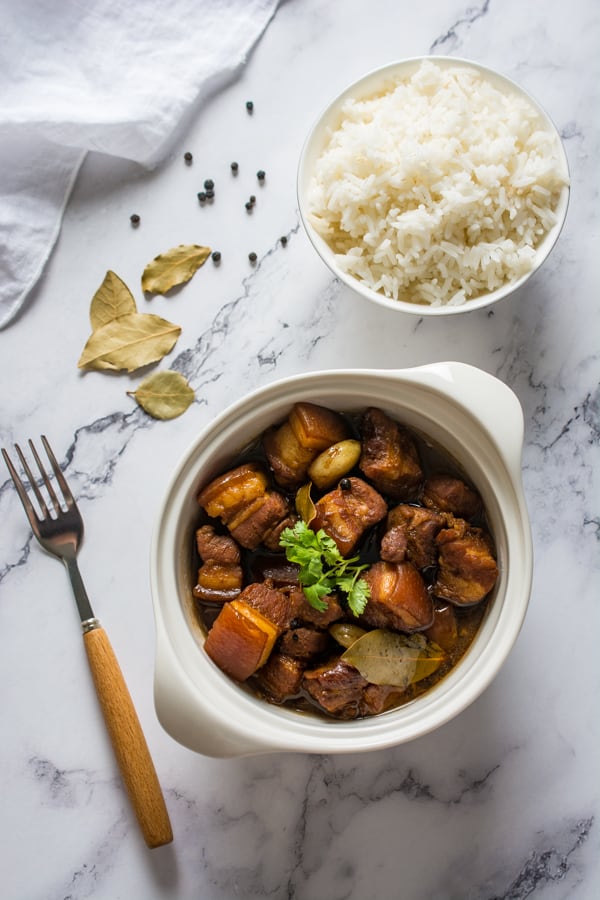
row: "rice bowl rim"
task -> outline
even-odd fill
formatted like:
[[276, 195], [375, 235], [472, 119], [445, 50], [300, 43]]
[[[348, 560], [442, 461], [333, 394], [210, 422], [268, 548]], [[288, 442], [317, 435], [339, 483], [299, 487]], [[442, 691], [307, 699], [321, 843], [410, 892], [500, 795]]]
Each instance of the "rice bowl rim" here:
[[[300, 154], [297, 175], [297, 197], [301, 221], [311, 243], [323, 261], [337, 278], [356, 293], [385, 308], [420, 316], [443, 316], [469, 312], [489, 306], [515, 292], [524, 285], [541, 266], [557, 242], [565, 222], [570, 196], [570, 174], [567, 156], [558, 129], [546, 111], [528, 91], [508, 77], [475, 61], [457, 57], [427, 55], [408, 58], [390, 63], [370, 71], [352, 83], [327, 104], [310, 129]], [[556, 139], [558, 159], [567, 183], [562, 189], [555, 211], [557, 221], [535, 249], [534, 261], [528, 272], [492, 291], [466, 301], [460, 305], [442, 304], [438, 306], [393, 299], [371, 288], [361, 279], [343, 271], [336, 262], [334, 252], [310, 222], [309, 214], [308, 190], [315, 163], [324, 148], [330, 128], [335, 127], [344, 102], [349, 99], [361, 100], [371, 95], [388, 79], [413, 75], [426, 60], [447, 68], [470, 68], [487, 78], [492, 85], [504, 93], [512, 93], [526, 100], [539, 115]]]

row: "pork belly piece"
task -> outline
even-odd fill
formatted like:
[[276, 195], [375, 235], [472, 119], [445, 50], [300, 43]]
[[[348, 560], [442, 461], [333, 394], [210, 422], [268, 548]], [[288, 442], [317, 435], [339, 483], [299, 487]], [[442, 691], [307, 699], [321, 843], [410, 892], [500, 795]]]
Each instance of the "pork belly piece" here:
[[224, 604], [205, 640], [204, 647], [207, 654], [219, 668], [235, 680], [243, 682], [261, 667], [268, 659], [279, 633], [278, 628], [257, 610], [237, 599]]
[[268, 491], [255, 500], [228, 522], [228, 527], [232, 536], [244, 547], [248, 549], [256, 549], [266, 536], [271, 533], [274, 527], [289, 516], [290, 509], [288, 501], [284, 496], [275, 491]]
[[482, 499], [476, 491], [459, 478], [442, 474], [436, 474], [427, 478], [423, 487], [422, 500], [426, 507], [443, 512], [450, 513], [454, 516], [465, 519], [470, 521], [479, 517], [482, 512]]
[[291, 511], [288, 500], [281, 494], [268, 488], [268, 477], [262, 468], [254, 463], [248, 463], [237, 467], [214, 479], [198, 494], [198, 502], [211, 518], [219, 518], [239, 544], [246, 549], [256, 549], [265, 538], [274, 533], [278, 525], [290, 519]]
[[274, 624], [278, 631], [278, 635], [288, 628], [296, 615], [297, 602], [291, 597], [290, 592], [276, 588], [268, 582], [249, 584], [240, 595], [240, 599]]
[[360, 708], [360, 715], [375, 715], [385, 711], [394, 705], [400, 702], [402, 696], [406, 694], [406, 690], [396, 686], [386, 685], [378, 685], [369, 683], [364, 690]]
[[355, 667], [338, 658], [333, 662], [305, 671], [302, 681], [302, 688], [313, 698], [317, 704], [330, 714], [342, 719], [350, 719], [355, 718], [361, 714], [363, 694], [368, 682]]
[[[399, 504], [390, 511], [386, 522], [387, 530], [381, 541], [381, 559], [391, 562], [402, 562], [405, 558], [417, 568], [422, 569], [436, 564], [438, 552], [435, 537], [445, 524], [445, 518], [435, 511], [408, 504]], [[402, 545], [404, 541], [404, 555], [402, 555]]]
[[225, 525], [242, 509], [264, 494], [268, 487], [268, 477], [264, 471], [258, 464], [248, 463], [239, 466], [217, 477], [202, 489], [197, 498], [199, 504], [211, 518], [220, 518]]
[[279, 485], [289, 488], [297, 487], [305, 480], [310, 463], [326, 448], [349, 437], [349, 430], [343, 418], [337, 413], [324, 407], [310, 403], [296, 403], [285, 422], [281, 425], [267, 430], [263, 438], [263, 446], [276, 481]]
[[301, 627], [292, 628], [286, 631], [282, 636], [279, 645], [279, 650], [285, 655], [307, 661], [322, 654], [330, 645], [331, 641], [327, 632], [322, 631], [312, 628], [299, 626]]
[[283, 552], [279, 541], [281, 533], [287, 528], [293, 528], [299, 517], [295, 512], [289, 510], [288, 514], [265, 533], [263, 540], [265, 547], [273, 552]]
[[228, 564], [223, 564], [209, 560], [198, 569], [197, 582], [193, 589], [193, 595], [197, 600], [219, 603], [234, 599], [240, 594], [243, 577], [241, 566]]
[[316, 515], [310, 525], [315, 532], [322, 528], [335, 542], [342, 555], [346, 556], [350, 554], [365, 531], [370, 527], [383, 519], [387, 512], [387, 506], [380, 494], [363, 480], [355, 477], [343, 478], [337, 488], [323, 496], [316, 504]]
[[323, 598], [327, 603], [327, 608], [323, 611], [318, 610], [310, 605], [302, 589], [298, 588], [290, 590], [290, 600], [294, 614], [292, 622], [292, 627], [294, 624], [294, 618], [299, 623], [311, 624], [318, 628], [326, 629], [331, 624], [344, 616], [345, 612], [337, 598], [333, 595], [329, 595]]
[[381, 561], [372, 565], [362, 576], [370, 587], [370, 597], [360, 618], [361, 621], [375, 628], [387, 628], [409, 633], [427, 628], [433, 623], [433, 603], [422, 576], [410, 562], [392, 563]]
[[337, 718], [347, 720], [382, 712], [400, 700], [405, 691], [395, 686], [370, 684], [358, 670], [341, 659], [337, 659], [314, 669], [306, 670], [302, 682], [302, 687], [324, 711]]
[[491, 538], [483, 529], [471, 526], [464, 520], [450, 517], [448, 527], [440, 531], [436, 538], [439, 554], [439, 566], [436, 580], [432, 589], [435, 596], [460, 606], [468, 606], [479, 602], [493, 589], [498, 576], [498, 570]]
[[256, 555], [251, 561], [251, 581], [261, 582], [269, 582], [269, 584], [276, 588], [287, 586], [292, 586], [297, 587], [299, 584], [299, 565], [290, 562], [283, 556], [262, 556]]
[[202, 560], [202, 564], [198, 571], [197, 583], [193, 590], [194, 596], [200, 600], [214, 602], [223, 602], [234, 599], [241, 591], [243, 575], [240, 563], [240, 550], [235, 541], [229, 535], [217, 535], [212, 525], [204, 525], [196, 531], [196, 541], [199, 554]]
[[282, 653], [273, 651], [266, 663], [255, 675], [255, 679], [266, 694], [276, 702], [281, 703], [288, 699], [298, 696], [300, 692], [305, 664], [301, 659], [289, 657]]
[[446, 651], [452, 650], [456, 644], [458, 637], [458, 628], [456, 615], [452, 604], [443, 602], [436, 600], [434, 603], [434, 620], [432, 625], [428, 628], [424, 630], [423, 634], [430, 640]]
[[206, 561], [211, 560], [225, 564], [240, 564], [240, 551], [238, 546], [234, 540], [228, 535], [221, 535], [216, 533], [214, 527], [207, 524], [197, 529], [196, 534], [196, 542], [198, 553], [202, 560]]
[[413, 500], [417, 498], [420, 490], [423, 474], [416, 444], [409, 432], [391, 419], [379, 408], [368, 408], [361, 421], [362, 452], [359, 464], [360, 469], [379, 491], [397, 500]]

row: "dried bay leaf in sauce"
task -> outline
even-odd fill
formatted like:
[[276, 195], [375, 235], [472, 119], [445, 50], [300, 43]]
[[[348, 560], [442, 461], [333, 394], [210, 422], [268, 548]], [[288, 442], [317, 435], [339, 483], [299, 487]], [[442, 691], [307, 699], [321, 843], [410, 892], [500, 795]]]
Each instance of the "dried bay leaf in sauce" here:
[[102, 283], [92, 299], [90, 309], [90, 321], [93, 332], [117, 318], [137, 312], [137, 308], [134, 297], [127, 286], [118, 275], [112, 271], [108, 270]]
[[164, 294], [174, 287], [189, 281], [198, 269], [206, 262], [211, 252], [210, 247], [195, 245], [180, 245], [159, 255], [145, 267], [142, 277], [142, 288], [145, 293], [158, 294]]
[[130, 372], [161, 359], [172, 349], [181, 332], [181, 328], [156, 315], [150, 314], [132, 313], [109, 322], [92, 333], [85, 346], [77, 367], [98, 370], [126, 370]]
[[312, 522], [316, 515], [316, 508], [311, 496], [312, 483], [308, 482], [297, 490], [295, 497], [295, 505], [296, 511], [303, 521], [308, 525]]
[[148, 414], [157, 419], [165, 420], [174, 418], [185, 412], [195, 398], [194, 392], [183, 375], [173, 370], [169, 370], [152, 374], [142, 381], [135, 392], [127, 392]]
[[351, 664], [371, 683], [381, 685], [392, 685], [404, 688], [433, 674], [446, 658], [442, 649], [428, 642], [422, 635], [406, 635], [382, 629], [376, 629], [368, 632], [353, 643], [343, 654], [341, 659]]

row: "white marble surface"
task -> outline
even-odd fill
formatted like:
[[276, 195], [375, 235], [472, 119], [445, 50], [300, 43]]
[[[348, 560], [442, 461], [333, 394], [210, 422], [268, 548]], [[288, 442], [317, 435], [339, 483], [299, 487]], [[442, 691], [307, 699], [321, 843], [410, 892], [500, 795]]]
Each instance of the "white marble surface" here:
[[[171, 159], [153, 174], [113, 159], [90, 156], [82, 168], [55, 253], [21, 316], [0, 335], [2, 391], [1, 444], [47, 433], [79, 499], [87, 535], [79, 560], [93, 603], [110, 635], [135, 701], [161, 778], [176, 838], [170, 847], [146, 850], [125, 798], [93, 694], [65, 571], [34, 542], [10, 482], [0, 474], [0, 694], [2, 707], [0, 893], [9, 900], [114, 900], [133, 897], [220, 900], [267, 897], [290, 900], [557, 900], [600, 896], [600, 812], [598, 498], [599, 377], [598, 264], [598, 108], [600, 12], [591, 0], [535, 2], [482, 0], [473, 6], [442, 0], [416, 5], [389, 0], [293, 0], [283, 3], [238, 81], [207, 102]], [[535, 575], [530, 610], [517, 644], [493, 686], [459, 718], [422, 740], [384, 752], [340, 757], [281, 755], [222, 761], [200, 757], [178, 745], [158, 726], [152, 699], [154, 624], [149, 594], [148, 553], [153, 523], [170, 471], [198, 430], [228, 403], [250, 389], [291, 373], [349, 366], [398, 367], [450, 358], [472, 363], [500, 377], [518, 393], [526, 415], [524, 476], [535, 541]], [[398, 315], [370, 306], [332, 280], [299, 227], [294, 172], [305, 133], [321, 108], [349, 81], [386, 61], [429, 53], [467, 57], [488, 64], [518, 81], [544, 105], [563, 135], [574, 185], [566, 226], [549, 260], [524, 290], [495, 308], [445, 322]], [[183, 332], [168, 362], [189, 376], [199, 399], [184, 416], [167, 424], [150, 420], [126, 396], [139, 377], [78, 372], [77, 359], [89, 332], [89, 301], [109, 267], [133, 287], [139, 306], [182, 324]], [[224, 255], [220, 268], [210, 263], [174, 296], [145, 301], [138, 286], [143, 265], [163, 249], [186, 242], [208, 243]], [[195, 195], [206, 176], [218, 182], [215, 204], [201, 210]], [[254, 214], [247, 216], [243, 204], [251, 192], [259, 198]], [[268, 173], [265, 187], [258, 188], [254, 174], [261, 167]], [[237, 180], [228, 173], [233, 158], [241, 164]], [[142, 217], [136, 231], [128, 223], [133, 211]], [[260, 259], [253, 270], [246, 256], [253, 249]], [[181, 155], [190, 149], [194, 165], [185, 166]], [[252, 118], [244, 110], [247, 98], [256, 104]]]

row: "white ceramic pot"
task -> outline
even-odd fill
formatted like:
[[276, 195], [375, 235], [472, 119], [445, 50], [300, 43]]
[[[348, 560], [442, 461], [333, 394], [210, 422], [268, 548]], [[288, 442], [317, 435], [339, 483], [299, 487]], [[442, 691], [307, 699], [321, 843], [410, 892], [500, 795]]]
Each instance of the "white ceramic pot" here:
[[[504, 663], [518, 635], [528, 604], [532, 574], [532, 547], [529, 521], [521, 481], [521, 457], [524, 430], [521, 406], [512, 391], [499, 380], [471, 366], [450, 362], [409, 369], [388, 371], [358, 370], [325, 371], [287, 378], [257, 390], [222, 413], [199, 435], [176, 468], [161, 507], [151, 547], [151, 580], [156, 626], [155, 704], [160, 723], [174, 739], [193, 750], [209, 756], [230, 757], [276, 751], [323, 753], [356, 752], [393, 746], [424, 735], [459, 714], [484, 691]], [[192, 614], [192, 588], [195, 581], [192, 559], [193, 539], [200, 512], [196, 500], [198, 489], [233, 462], [241, 449], [270, 425], [282, 420], [296, 401], [309, 401], [345, 411], [357, 411], [377, 405], [397, 420], [424, 433], [447, 450], [461, 464], [483, 497], [497, 549], [500, 575], [479, 632], [463, 659], [435, 688], [407, 705], [374, 717], [353, 721], [330, 721], [278, 707], [253, 696], [222, 673], [203, 651], [203, 636]]]

